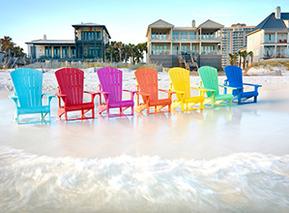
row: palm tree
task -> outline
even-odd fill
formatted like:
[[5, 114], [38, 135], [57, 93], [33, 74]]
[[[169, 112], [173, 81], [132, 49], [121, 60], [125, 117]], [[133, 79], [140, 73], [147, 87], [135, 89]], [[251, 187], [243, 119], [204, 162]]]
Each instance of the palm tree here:
[[239, 61], [238, 66], [241, 67], [242, 61], [242, 51], [239, 50], [237, 54], [239, 59]]
[[14, 48], [13, 46], [12, 53], [14, 57], [18, 57], [21, 58], [25, 56], [25, 54], [23, 48], [19, 47], [20, 46], [15, 46]]
[[250, 58], [250, 64], [251, 66], [253, 64], [253, 60], [254, 54], [251, 50], [249, 53], [248, 51], [248, 55]]
[[242, 67], [244, 71], [246, 69], [246, 65], [248, 54], [249, 53], [245, 50], [243, 51], [239, 51], [240, 53], [240, 59], [241, 57], [243, 61], [242, 65], [244, 65]]
[[0, 41], [1, 47], [1, 51], [8, 53], [9, 49], [11, 51], [15, 44], [12, 42], [12, 38], [8, 36], [4, 36], [4, 38], [1, 38]]
[[238, 57], [238, 54], [237, 53], [231, 54], [231, 52], [229, 55], [230, 59], [230, 65], [236, 65]]

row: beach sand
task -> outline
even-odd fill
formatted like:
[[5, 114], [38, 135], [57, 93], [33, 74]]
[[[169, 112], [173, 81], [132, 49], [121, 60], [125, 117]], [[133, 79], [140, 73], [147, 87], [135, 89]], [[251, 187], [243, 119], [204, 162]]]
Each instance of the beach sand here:
[[[178, 110], [172, 114], [164, 113], [148, 115], [137, 113], [133, 116], [114, 118], [98, 117], [94, 120], [66, 122], [57, 118], [57, 98], [52, 100], [52, 125], [17, 125], [14, 120], [15, 107], [13, 102], [7, 96], [12, 93], [4, 89], [0, 90], [0, 112], [1, 116], [0, 123], [1, 144], [24, 150], [30, 153], [53, 156], [93, 157], [100, 158], [118, 156], [123, 154], [136, 156], [149, 155], [157, 155], [164, 158], [208, 159], [239, 152], [259, 152], [280, 155], [289, 154], [289, 143], [286, 144], [289, 127], [289, 77], [266, 77], [247, 77], [247, 82], [259, 83], [263, 84], [260, 93], [258, 104], [251, 104], [239, 106], [235, 104], [231, 107], [220, 107], [216, 109], [207, 109], [202, 112], [194, 111], [187, 113], [182, 113]], [[53, 76], [49, 74], [45, 78], [44, 86], [48, 92], [54, 93], [56, 86]], [[130, 88], [134, 87], [133, 73], [126, 72], [125, 88]], [[96, 86], [94, 74], [86, 78], [88, 82], [86, 86], [91, 90]], [[161, 88], [168, 88], [169, 84], [166, 73], [162, 73], [161, 84]], [[199, 82], [198, 78], [194, 77], [192, 82]]]
[[[164, 113], [148, 115], [136, 114], [132, 117], [107, 118], [99, 116], [94, 120], [66, 122], [57, 118], [57, 99], [52, 101], [52, 123], [48, 125], [17, 125], [14, 121], [14, 104], [7, 96], [12, 93], [5, 88], [9, 88], [8, 77], [1, 75], [0, 82], [7, 82], [0, 92], [0, 181], [0, 208], [7, 212], [20, 211], [36, 212], [40, 210], [47, 212], [57, 211], [66, 212], [216, 212], [263, 212], [267, 210], [274, 212], [285, 212], [289, 210], [289, 145], [288, 141], [289, 123], [289, 78], [284, 76], [276, 77], [245, 77], [248, 82], [262, 84], [258, 104], [238, 105], [185, 113], [177, 111], [170, 114]], [[125, 81], [125, 88], [131, 88], [134, 84], [132, 73], [125, 73], [130, 80]], [[164, 72], [160, 77], [161, 87], [168, 88], [168, 80]], [[47, 91], [52, 92], [56, 83], [46, 84]], [[95, 85], [87, 83], [86, 87], [92, 89]], [[87, 82], [93, 82], [92, 77], [86, 77]], [[198, 82], [199, 78], [193, 77], [192, 82]], [[49, 77], [47, 82], [54, 82]]]

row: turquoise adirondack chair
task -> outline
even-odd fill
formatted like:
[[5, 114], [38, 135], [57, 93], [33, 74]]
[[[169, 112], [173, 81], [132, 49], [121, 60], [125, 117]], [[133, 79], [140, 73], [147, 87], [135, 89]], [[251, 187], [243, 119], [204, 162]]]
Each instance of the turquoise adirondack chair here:
[[218, 74], [217, 69], [209, 66], [203, 66], [198, 69], [198, 72], [200, 76], [201, 80], [202, 86], [206, 91], [207, 96], [211, 102], [212, 106], [214, 106], [218, 103], [220, 103], [224, 105], [228, 104], [231, 105], [234, 97], [232, 94], [220, 94], [219, 87], [226, 87], [227, 91], [231, 91], [235, 89], [231, 87], [223, 85], [219, 85], [218, 80]]
[[[20, 122], [20, 115], [29, 114], [41, 114], [41, 118], [40, 122], [50, 122], [50, 102], [54, 96], [45, 94], [42, 94], [42, 84], [43, 76], [42, 72], [33, 69], [25, 68], [20, 68], [11, 72], [11, 76], [14, 87], [14, 95], [10, 98], [16, 103], [16, 119], [17, 123], [36, 123], [34, 122]], [[47, 102], [45, 106], [42, 101], [43, 96], [47, 96]], [[48, 114], [48, 120], [45, 120], [45, 118]]]

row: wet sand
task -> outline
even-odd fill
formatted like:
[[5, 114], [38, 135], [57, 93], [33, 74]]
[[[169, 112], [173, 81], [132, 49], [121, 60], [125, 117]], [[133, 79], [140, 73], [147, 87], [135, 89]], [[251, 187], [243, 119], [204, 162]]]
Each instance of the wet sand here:
[[0, 89], [0, 136], [1, 145], [22, 150], [28, 153], [56, 157], [103, 158], [125, 155], [136, 156], [158, 156], [165, 159], [209, 159], [229, 155], [234, 153], [255, 152], [266, 154], [281, 155], [289, 154], [288, 134], [289, 130], [289, 88], [280, 88], [272, 90], [265, 87], [261, 91], [258, 104], [254, 104], [213, 109], [207, 109], [202, 112], [195, 111], [188, 113], [175, 112], [171, 114], [165, 113], [153, 115], [143, 115], [137, 114], [133, 117], [108, 118], [99, 116], [94, 120], [66, 122], [57, 118], [57, 99], [52, 100], [52, 123], [48, 125], [18, 125], [13, 121], [14, 111], [14, 104], [8, 98], [8, 91]]

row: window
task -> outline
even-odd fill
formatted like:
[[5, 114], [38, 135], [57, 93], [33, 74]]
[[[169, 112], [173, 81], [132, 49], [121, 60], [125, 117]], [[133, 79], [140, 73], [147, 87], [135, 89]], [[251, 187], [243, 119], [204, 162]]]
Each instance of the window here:
[[51, 47], [45, 47], [45, 57], [50, 58], [51, 58]]
[[100, 32], [82, 32], [81, 35], [81, 40], [88, 41], [101, 40], [102, 38], [102, 33]]
[[62, 58], [67, 58], [68, 56], [68, 48], [66, 47], [62, 47]]
[[60, 47], [54, 47], [53, 56], [55, 58], [60, 58]]
[[264, 41], [267, 43], [274, 43], [275, 41], [275, 33], [265, 33], [265, 37]]
[[75, 47], [71, 47], [71, 57], [74, 58], [76, 57], [76, 48]]

